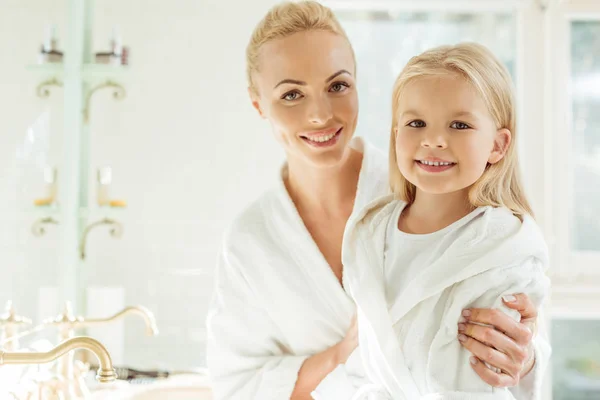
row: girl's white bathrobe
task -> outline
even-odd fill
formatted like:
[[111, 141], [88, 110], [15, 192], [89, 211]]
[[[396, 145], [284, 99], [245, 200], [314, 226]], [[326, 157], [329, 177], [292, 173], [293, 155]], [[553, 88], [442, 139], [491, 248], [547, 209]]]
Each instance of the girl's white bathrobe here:
[[[216, 288], [207, 318], [207, 358], [215, 400], [288, 400], [291, 395], [304, 360], [338, 343], [346, 333], [356, 310], [354, 302], [338, 281], [305, 227], [280, 177], [273, 189], [263, 195], [235, 219], [225, 236], [216, 272]], [[363, 161], [360, 173], [354, 209], [358, 212], [375, 199], [388, 193], [388, 165], [384, 154], [359, 138], [354, 138], [351, 145], [355, 150], [363, 153]], [[543, 346], [536, 349], [537, 364], [534, 370], [514, 391], [522, 394], [518, 399], [534, 399], [528, 394], [538, 385], [547, 357]]]
[[[548, 264], [547, 248], [540, 231], [534, 221], [527, 216], [522, 222], [507, 209], [487, 207], [479, 208], [453, 225], [434, 241], [426, 257], [405, 259], [395, 259], [391, 265], [384, 256], [395, 243], [388, 243], [390, 225], [396, 229], [398, 217], [405, 203], [387, 196], [372, 203], [348, 223], [343, 246], [344, 275], [350, 292], [356, 302], [358, 313], [359, 346], [344, 365], [339, 366], [312, 392], [316, 400], [392, 399], [404, 400], [427, 399], [514, 399], [516, 394], [507, 389], [496, 389], [484, 383], [469, 365], [470, 353], [459, 344], [457, 325], [463, 309], [471, 307], [500, 309], [518, 320], [520, 315], [502, 304], [502, 296], [517, 293], [526, 293], [539, 308], [548, 291], [550, 282], [544, 273]], [[395, 270], [409, 267], [415, 271], [407, 282], [389, 280]], [[538, 364], [547, 362], [547, 358], [541, 359], [538, 351]], [[543, 353], [549, 354], [549, 348], [545, 344]]]

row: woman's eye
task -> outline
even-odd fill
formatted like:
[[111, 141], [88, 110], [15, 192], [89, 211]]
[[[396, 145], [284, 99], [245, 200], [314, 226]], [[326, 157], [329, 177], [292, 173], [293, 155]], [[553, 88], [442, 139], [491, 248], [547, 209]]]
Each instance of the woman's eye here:
[[337, 82], [332, 85], [330, 89], [333, 92], [341, 92], [347, 89], [349, 86], [348, 84], [341, 82]]
[[407, 126], [415, 128], [420, 128], [425, 127], [425, 122], [421, 120], [415, 120], [408, 123]]
[[466, 129], [470, 129], [470, 126], [462, 122], [460, 122], [456, 121], [451, 124], [451, 128], [456, 129], [462, 130]]
[[300, 94], [298, 92], [294, 91], [293, 92], [289, 92], [285, 94], [281, 97], [282, 99], [288, 101], [292, 101], [296, 100], [300, 98]]

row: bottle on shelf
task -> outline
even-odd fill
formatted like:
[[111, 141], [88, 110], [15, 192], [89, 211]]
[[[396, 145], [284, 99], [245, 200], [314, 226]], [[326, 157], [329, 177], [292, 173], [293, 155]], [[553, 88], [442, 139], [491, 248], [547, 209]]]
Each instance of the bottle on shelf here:
[[64, 54], [58, 50], [58, 45], [57, 32], [56, 25], [52, 24], [46, 28], [46, 32], [43, 44], [42, 44], [38, 62], [39, 64], [54, 63], [62, 63]]
[[111, 167], [106, 166], [98, 169], [97, 176], [98, 181], [97, 196], [97, 202], [99, 206], [106, 206], [116, 208], [122, 208], [126, 207], [126, 201], [121, 199], [112, 199], [110, 196], [110, 191], [109, 189], [112, 182], [112, 171]]
[[109, 188], [112, 181], [112, 169], [109, 167], [102, 167], [98, 169], [97, 176], [98, 181], [97, 194], [97, 201], [99, 206], [105, 206], [109, 205], [110, 198], [109, 197]]
[[107, 64], [115, 66], [128, 65], [128, 60], [129, 48], [123, 46], [121, 36], [118, 28], [115, 26], [112, 31], [112, 36], [110, 42], [110, 51], [106, 52], [99, 52], [95, 54], [95, 62], [99, 64]]
[[43, 196], [34, 200], [34, 206], [50, 206], [56, 202], [57, 194], [57, 171], [56, 167], [47, 166], [44, 170], [44, 174], [45, 192]]

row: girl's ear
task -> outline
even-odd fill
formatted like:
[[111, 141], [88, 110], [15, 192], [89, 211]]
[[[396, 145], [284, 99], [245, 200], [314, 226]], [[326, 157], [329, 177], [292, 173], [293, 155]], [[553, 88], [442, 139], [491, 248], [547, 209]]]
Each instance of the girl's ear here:
[[502, 128], [497, 131], [494, 140], [494, 146], [487, 161], [491, 164], [495, 164], [503, 159], [510, 145], [512, 139], [512, 135], [510, 131], [506, 128]]

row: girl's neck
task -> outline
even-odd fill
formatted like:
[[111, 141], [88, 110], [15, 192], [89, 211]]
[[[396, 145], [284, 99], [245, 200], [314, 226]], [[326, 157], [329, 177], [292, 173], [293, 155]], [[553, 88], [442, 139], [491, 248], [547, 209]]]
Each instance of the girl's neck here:
[[438, 231], [448, 226], [469, 214], [475, 208], [468, 202], [468, 189], [446, 194], [435, 194], [425, 193], [417, 189], [415, 200], [411, 205], [406, 207], [403, 211], [398, 222], [398, 226], [400, 230], [407, 233], [420, 234], [426, 234]]
[[352, 211], [360, 172], [362, 164], [363, 154], [359, 152], [349, 148], [346, 153], [343, 160], [338, 165], [326, 168], [318, 167], [293, 159], [288, 159], [288, 173], [284, 181], [289, 194], [298, 209], [307, 210], [333, 217], [347, 214]]

